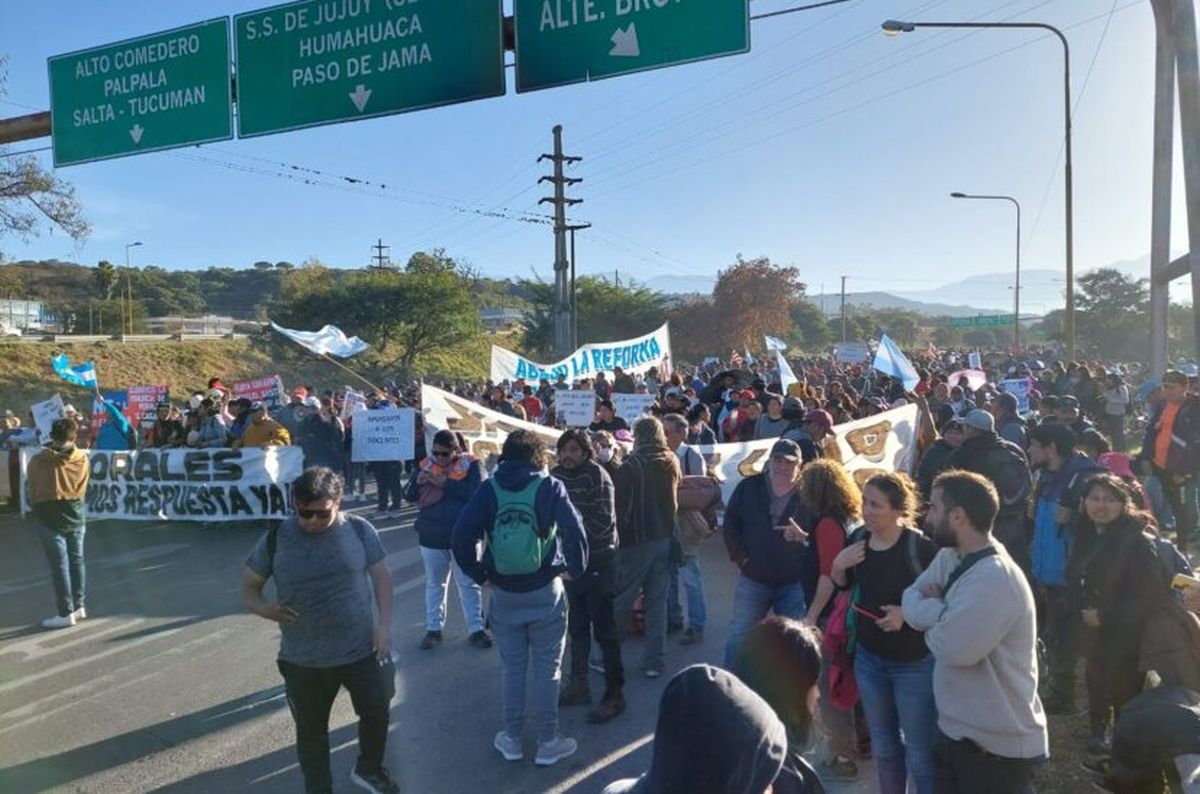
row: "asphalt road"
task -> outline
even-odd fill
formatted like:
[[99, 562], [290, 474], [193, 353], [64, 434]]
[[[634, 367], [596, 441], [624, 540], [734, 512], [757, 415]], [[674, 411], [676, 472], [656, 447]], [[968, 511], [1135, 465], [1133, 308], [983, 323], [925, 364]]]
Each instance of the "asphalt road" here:
[[[16, 518], [2, 518], [0, 528], [0, 792], [298, 792], [303, 786], [293, 750], [293, 727], [274, 662], [278, 639], [276, 626], [242, 611], [238, 592], [243, 560], [262, 529], [249, 525], [94, 523], [87, 532], [89, 620], [71, 629], [49, 632], [37, 625], [54, 610], [46, 563], [34, 528]], [[453, 587], [445, 643], [431, 652], [416, 648], [423, 632], [423, 575], [411, 514], [376, 522], [389, 555], [395, 590], [393, 634], [399, 679], [387, 752], [388, 766], [407, 793], [478, 791], [496, 793], [597, 792], [614, 779], [638, 774], [648, 765], [659, 696], [671, 672], [692, 663], [720, 661], [734, 578], [718, 538], [708, 544], [702, 560], [710, 617], [704, 643], [686, 648], [669, 638], [666, 676], [655, 681], [642, 678], [631, 663], [627, 713], [605, 726], [588, 726], [581, 709], [563, 709], [562, 730], [579, 741], [579, 753], [548, 769], [533, 766], [533, 736], [527, 729], [525, 762], [507, 764], [491, 747], [500, 723], [498, 652], [469, 646]], [[354, 716], [345, 692], [336, 702], [330, 725], [335, 790], [358, 791], [348, 778], [357, 753]], [[859, 785], [829, 786], [831, 794], [873, 791], [869, 764]], [[625, 658], [640, 660], [639, 638], [626, 642]], [[593, 695], [603, 690], [601, 676], [593, 673]]]

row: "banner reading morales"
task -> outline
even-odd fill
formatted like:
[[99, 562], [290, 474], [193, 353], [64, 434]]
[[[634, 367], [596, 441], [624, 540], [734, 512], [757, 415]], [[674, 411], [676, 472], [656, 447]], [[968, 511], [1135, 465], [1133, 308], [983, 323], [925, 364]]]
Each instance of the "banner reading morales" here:
[[643, 373], [656, 366], [661, 370], [669, 366], [670, 352], [670, 338], [667, 323], [656, 330], [641, 337], [618, 341], [583, 345], [566, 359], [553, 364], [541, 364], [533, 362], [516, 353], [493, 345], [491, 357], [491, 379], [495, 384], [504, 381], [545, 379], [554, 382], [561, 373], [568, 382], [584, 377], [593, 377], [600, 371], [611, 373], [616, 366], [631, 374]]
[[[291, 511], [289, 484], [303, 472], [303, 451], [298, 447], [237, 448], [176, 449], [129, 451], [88, 450], [91, 475], [86, 497], [88, 518], [94, 520], [188, 521], [249, 521], [287, 517]], [[21, 451], [21, 470], [23, 481], [28, 460], [40, 450], [26, 448]], [[22, 488], [22, 512], [29, 511], [26, 489]]]
[[[907, 405], [874, 416], [835, 426], [833, 435], [825, 439], [822, 448], [823, 455], [840, 461], [861, 486], [873, 474], [883, 471], [911, 472], [915, 464], [918, 410], [915, 405]], [[529, 430], [541, 436], [552, 456], [561, 431], [512, 418], [431, 386], [422, 385], [422, 401], [427, 433], [448, 429], [462, 433], [470, 452], [492, 468], [508, 433], [518, 429]], [[724, 498], [728, 500], [740, 479], [761, 471], [769, 456], [770, 449], [777, 438], [749, 442], [696, 446], [708, 462], [710, 469], [721, 484]]]

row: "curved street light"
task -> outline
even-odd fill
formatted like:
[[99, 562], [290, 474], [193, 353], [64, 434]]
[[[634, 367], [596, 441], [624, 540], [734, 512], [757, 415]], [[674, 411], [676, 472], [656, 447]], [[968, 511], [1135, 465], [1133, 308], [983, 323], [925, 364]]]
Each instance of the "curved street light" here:
[[950, 194], [951, 198], [960, 199], [987, 200], [999, 200], [1011, 202], [1016, 210], [1015, 282], [1013, 287], [1014, 295], [1014, 321], [1013, 325], [1014, 337], [1014, 346], [1020, 347], [1020, 252], [1021, 207], [1019, 201], [1012, 196], [998, 195], [970, 194], [955, 191]]

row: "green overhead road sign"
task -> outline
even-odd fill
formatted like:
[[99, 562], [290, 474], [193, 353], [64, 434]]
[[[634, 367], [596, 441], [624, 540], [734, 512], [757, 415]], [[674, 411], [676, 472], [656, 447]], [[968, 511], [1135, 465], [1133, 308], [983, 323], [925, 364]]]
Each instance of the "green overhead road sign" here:
[[1016, 316], [1012, 314], [1001, 314], [999, 315], [981, 315], [969, 317], [964, 317], [950, 318], [948, 324], [951, 328], [974, 327], [1000, 327], [1013, 325]]
[[229, 19], [221, 18], [48, 59], [53, 153], [55, 167], [232, 138], [230, 68]]
[[303, 0], [297, 2], [234, 16], [234, 25], [239, 137], [248, 137], [331, 123], [362, 119], [505, 94], [501, 0]]
[[514, 0], [517, 92], [530, 91], [750, 51], [748, 0]]

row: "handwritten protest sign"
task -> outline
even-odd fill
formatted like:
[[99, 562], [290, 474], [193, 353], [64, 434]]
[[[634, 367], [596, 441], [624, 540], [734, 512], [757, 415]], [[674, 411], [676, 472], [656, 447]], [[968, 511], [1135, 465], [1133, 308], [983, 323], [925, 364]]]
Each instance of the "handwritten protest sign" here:
[[65, 406], [60, 394], [55, 394], [52, 398], [35, 404], [31, 406], [35, 426], [40, 434], [40, 442], [44, 444], [50, 439], [51, 427], [54, 421], [65, 416]]
[[561, 390], [555, 393], [555, 401], [556, 415], [559, 421], [571, 427], [582, 427], [590, 425], [594, 419], [596, 398], [594, 392], [590, 390], [581, 390], [575, 391]]
[[279, 375], [247, 381], [235, 382], [233, 386], [233, 394], [235, 398], [245, 398], [255, 402], [261, 401], [270, 413], [286, 404], [283, 382]]
[[354, 429], [351, 454], [353, 462], [390, 461], [403, 461], [415, 458], [415, 410], [411, 408], [387, 408], [382, 409], [359, 411], [354, 415]]
[[642, 417], [646, 410], [654, 401], [654, 395], [648, 394], [627, 394], [619, 393], [612, 396], [615, 414], [624, 419], [631, 425], [636, 420]]

